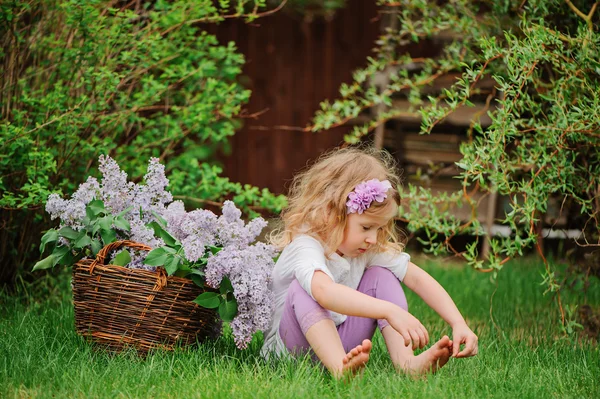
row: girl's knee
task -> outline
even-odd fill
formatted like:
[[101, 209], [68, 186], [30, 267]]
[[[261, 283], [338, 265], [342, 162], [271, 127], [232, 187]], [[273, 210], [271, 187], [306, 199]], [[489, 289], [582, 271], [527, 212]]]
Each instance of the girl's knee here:
[[396, 304], [406, 311], [408, 307], [405, 295], [401, 284], [397, 277], [389, 269], [379, 266], [372, 266], [365, 270], [363, 277], [359, 286], [359, 291], [371, 296], [391, 302]]
[[378, 266], [370, 266], [370, 267], [366, 269], [363, 275], [363, 277], [368, 276], [372, 278], [381, 279], [388, 279], [392, 278], [397, 279], [397, 277], [388, 269], [384, 267]]

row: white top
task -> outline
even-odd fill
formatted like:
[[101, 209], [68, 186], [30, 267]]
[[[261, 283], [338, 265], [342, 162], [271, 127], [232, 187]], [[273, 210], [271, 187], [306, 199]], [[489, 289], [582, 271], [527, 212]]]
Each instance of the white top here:
[[[280, 354], [287, 354], [287, 350], [279, 334], [279, 326], [283, 311], [289, 285], [296, 279], [308, 294], [314, 299], [311, 290], [311, 283], [314, 272], [318, 270], [323, 271], [336, 283], [357, 289], [366, 268], [370, 266], [381, 266], [389, 269], [401, 282], [405, 277], [410, 258], [406, 253], [395, 254], [383, 253], [366, 253], [355, 258], [343, 257], [334, 252], [327, 260], [324, 248], [320, 241], [308, 235], [299, 235], [288, 245], [283, 250], [275, 265], [271, 286], [274, 296], [274, 311], [270, 327], [264, 334], [264, 343], [261, 352], [264, 357], [272, 353]], [[347, 316], [330, 311], [333, 320], [337, 326], [345, 321]]]

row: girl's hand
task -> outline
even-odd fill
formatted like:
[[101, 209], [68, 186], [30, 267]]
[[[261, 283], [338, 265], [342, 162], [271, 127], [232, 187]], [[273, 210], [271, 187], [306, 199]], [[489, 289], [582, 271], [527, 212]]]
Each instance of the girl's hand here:
[[[474, 356], [478, 353], [478, 338], [467, 325], [467, 324], [463, 322], [454, 327], [453, 328], [453, 357], [460, 358]], [[460, 351], [460, 344], [465, 344], [464, 350]]]
[[388, 314], [390, 315], [386, 319], [390, 324], [390, 326], [403, 336], [405, 342], [405, 346], [409, 346], [412, 340], [412, 349], [422, 348], [429, 343], [429, 336], [426, 329], [417, 318], [398, 306], [392, 305]]

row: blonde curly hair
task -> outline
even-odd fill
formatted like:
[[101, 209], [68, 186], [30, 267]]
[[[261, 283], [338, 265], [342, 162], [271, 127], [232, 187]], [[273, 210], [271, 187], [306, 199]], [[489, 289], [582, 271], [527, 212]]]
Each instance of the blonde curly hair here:
[[[281, 250], [291, 242], [297, 234], [308, 234], [323, 242], [328, 258], [339, 246], [343, 240], [348, 215], [346, 205], [348, 195], [360, 183], [371, 179], [388, 180], [394, 189], [389, 191], [387, 198], [381, 203], [374, 201], [365, 213], [376, 217], [390, 214], [390, 206], [395, 206], [395, 215], [401, 200], [398, 191], [400, 176], [393, 158], [388, 152], [370, 147], [347, 147], [335, 149], [323, 155], [311, 166], [294, 177], [288, 196], [288, 206], [282, 211], [280, 224], [271, 234], [269, 238], [271, 243]], [[375, 251], [391, 251], [401, 252], [404, 247], [404, 237], [392, 217], [378, 233]]]

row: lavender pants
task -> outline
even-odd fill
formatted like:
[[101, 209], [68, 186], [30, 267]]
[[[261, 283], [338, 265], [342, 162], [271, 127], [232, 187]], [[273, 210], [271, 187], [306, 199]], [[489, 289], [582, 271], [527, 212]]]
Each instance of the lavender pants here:
[[[329, 311], [320, 306], [301, 286], [295, 279], [289, 287], [279, 328], [280, 336], [289, 351], [296, 354], [313, 353], [304, 333], [312, 326], [323, 319], [331, 319]], [[391, 302], [408, 311], [406, 298], [399, 281], [392, 272], [385, 268], [376, 266], [367, 268], [356, 290], [372, 297]], [[337, 327], [342, 343], [346, 352], [360, 344], [365, 339], [371, 339], [377, 326], [381, 329], [389, 325], [385, 319], [378, 320], [353, 316], [348, 316], [346, 320]]]

